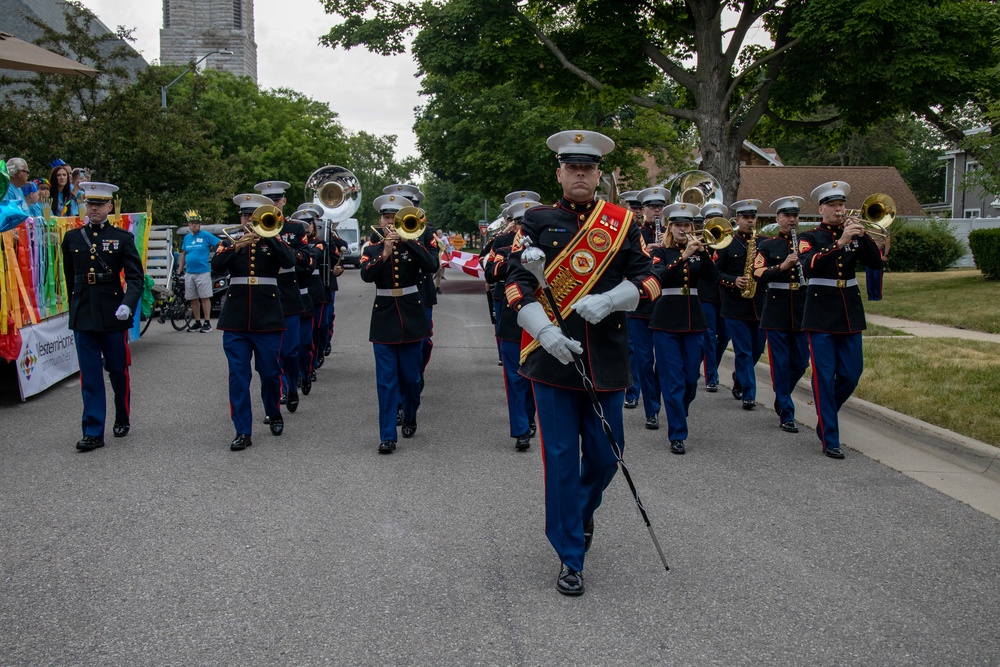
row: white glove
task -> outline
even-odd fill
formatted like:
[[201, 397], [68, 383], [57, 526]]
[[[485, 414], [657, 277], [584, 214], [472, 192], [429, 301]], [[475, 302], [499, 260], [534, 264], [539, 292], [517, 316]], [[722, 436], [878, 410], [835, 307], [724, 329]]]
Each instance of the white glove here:
[[131, 317], [132, 313], [131, 309], [127, 305], [123, 304], [118, 307], [115, 313], [115, 317], [119, 320], [123, 321], [127, 320]]
[[573, 353], [582, 354], [583, 350], [582, 345], [576, 340], [566, 337], [557, 326], [552, 323], [540, 303], [534, 302], [523, 307], [518, 314], [517, 321], [520, 326], [539, 342], [545, 350], [563, 364], [567, 365], [573, 361]]
[[574, 308], [581, 317], [591, 324], [597, 324], [613, 311], [633, 311], [638, 306], [640, 295], [638, 290], [632, 282], [626, 280], [607, 292], [599, 294], [589, 294], [582, 297], [576, 302]]

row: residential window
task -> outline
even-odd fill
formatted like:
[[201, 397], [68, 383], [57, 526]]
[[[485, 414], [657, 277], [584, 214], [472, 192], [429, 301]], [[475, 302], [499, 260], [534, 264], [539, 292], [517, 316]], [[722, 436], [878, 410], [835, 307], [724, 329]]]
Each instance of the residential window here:
[[981, 218], [981, 209], [978, 208], [974, 209], [964, 209], [964, 218], [966, 219], [977, 218]]

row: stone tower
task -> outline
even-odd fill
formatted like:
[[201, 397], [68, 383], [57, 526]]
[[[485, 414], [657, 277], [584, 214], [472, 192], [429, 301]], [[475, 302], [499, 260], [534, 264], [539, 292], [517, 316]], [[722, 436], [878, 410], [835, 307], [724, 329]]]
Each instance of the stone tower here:
[[211, 55], [205, 62], [205, 66], [229, 72], [238, 76], [247, 76], [256, 81], [257, 77], [256, 45], [254, 38], [253, 0], [163, 0], [163, 27], [160, 34], [160, 64], [185, 64], [197, 60], [207, 53], [217, 50], [230, 50], [234, 55]]

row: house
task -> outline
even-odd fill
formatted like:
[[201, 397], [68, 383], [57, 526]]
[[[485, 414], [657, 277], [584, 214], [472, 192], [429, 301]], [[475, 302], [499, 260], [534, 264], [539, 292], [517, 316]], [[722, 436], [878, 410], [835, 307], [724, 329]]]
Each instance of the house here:
[[[965, 175], [978, 169], [980, 165], [964, 150], [956, 148], [948, 151], [938, 159], [945, 162], [946, 170], [942, 201], [925, 205], [924, 210], [928, 213], [948, 218], [961, 219], [995, 218], [1000, 217], [1000, 194], [986, 192], [980, 187], [962, 188]], [[989, 131], [985, 126], [965, 131], [965, 135], [969, 136]]]
[[810, 193], [817, 186], [825, 182], [841, 180], [851, 185], [851, 191], [847, 203], [848, 209], [858, 209], [867, 196], [878, 193], [887, 194], [895, 201], [898, 216], [923, 216], [922, 207], [896, 168], [868, 166], [855, 167], [835, 166], [784, 166], [777, 168], [748, 164], [741, 166], [738, 199], [752, 198], [761, 200], [764, 205], [760, 212], [762, 218], [774, 217], [769, 208], [770, 203], [778, 198], [795, 195], [805, 198], [807, 202], [803, 210], [803, 219], [818, 218], [816, 207], [810, 200]]

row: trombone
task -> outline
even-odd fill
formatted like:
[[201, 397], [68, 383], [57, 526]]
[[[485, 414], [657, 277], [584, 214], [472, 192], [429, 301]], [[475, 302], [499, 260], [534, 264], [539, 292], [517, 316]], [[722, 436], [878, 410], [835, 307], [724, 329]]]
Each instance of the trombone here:
[[280, 209], [272, 205], [263, 205], [255, 209], [249, 224], [234, 225], [223, 228], [222, 233], [234, 243], [239, 239], [231, 235], [230, 230], [240, 230], [245, 233], [254, 233], [263, 238], [269, 238], [277, 236], [282, 231], [284, 220]]
[[[407, 241], [419, 239], [424, 233], [426, 229], [426, 216], [423, 210], [417, 207], [411, 206], [407, 206], [402, 208], [395, 214], [392, 227], [403, 241]], [[371, 228], [378, 236], [377, 242], [384, 242], [385, 238], [384, 234], [379, 226], [372, 226]]]
[[706, 246], [715, 250], [719, 250], [725, 248], [732, 242], [734, 234], [734, 224], [729, 220], [722, 217], [714, 217], [706, 220], [703, 228], [686, 234], [689, 240], [699, 242]]
[[896, 220], [896, 206], [894, 201], [888, 194], [876, 193], [866, 198], [859, 209], [845, 210], [841, 217], [844, 223], [855, 221], [860, 223], [864, 228], [866, 234], [883, 238], [890, 236], [887, 228]]

